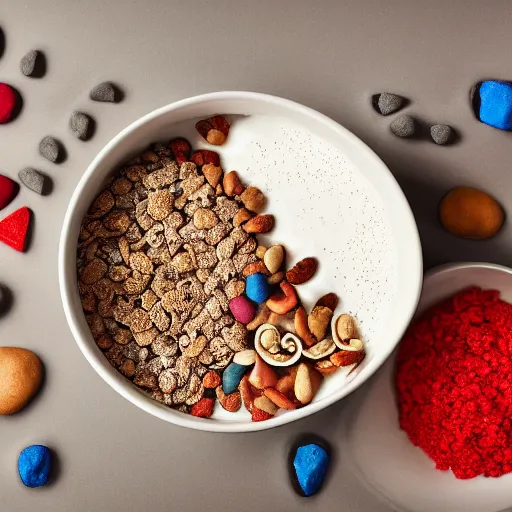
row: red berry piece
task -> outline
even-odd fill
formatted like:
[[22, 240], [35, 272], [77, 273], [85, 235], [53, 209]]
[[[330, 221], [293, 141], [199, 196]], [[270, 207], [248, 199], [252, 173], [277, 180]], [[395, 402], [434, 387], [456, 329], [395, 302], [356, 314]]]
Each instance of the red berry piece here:
[[18, 251], [23, 252], [25, 248], [25, 244], [29, 225], [30, 224], [31, 212], [27, 207], [22, 207], [11, 214], [1, 221], [0, 222], [0, 241], [8, 245]]
[[0, 175], [0, 210], [6, 207], [12, 200], [16, 195], [18, 188], [16, 183], [12, 180], [6, 176]]
[[11, 120], [13, 114], [16, 106], [16, 93], [14, 89], [9, 85], [5, 83], [0, 83], [0, 123], [6, 123]]

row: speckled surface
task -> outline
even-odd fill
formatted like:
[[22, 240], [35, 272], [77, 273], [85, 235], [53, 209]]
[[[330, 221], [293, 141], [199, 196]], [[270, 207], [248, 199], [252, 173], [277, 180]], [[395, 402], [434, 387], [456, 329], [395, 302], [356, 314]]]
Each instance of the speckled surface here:
[[[469, 86], [486, 78], [512, 78], [510, 15], [512, 6], [506, 1], [431, 2], [335, 0], [290, 2], [234, 0], [207, 2], [156, 0], [122, 2], [51, 0], [17, 0], [2, 4], [0, 24], [5, 33], [5, 49], [0, 51], [0, 80], [12, 83], [25, 96], [22, 112], [13, 124], [0, 127], [1, 173], [15, 178], [19, 170], [29, 165], [49, 174], [55, 183], [51, 196], [21, 193], [6, 214], [27, 203], [35, 212], [35, 231], [29, 252], [24, 255], [0, 246], [0, 282], [13, 290], [12, 308], [0, 317], [0, 344], [15, 344], [37, 351], [45, 362], [47, 375], [43, 393], [20, 415], [0, 419], [0, 509], [11, 512], [128, 511], [298, 511], [389, 512], [393, 508], [377, 499], [359, 481], [341, 447], [341, 426], [346, 419], [346, 405], [365, 398], [366, 388], [315, 416], [272, 431], [242, 435], [219, 435], [185, 431], [145, 414], [111, 390], [91, 368], [72, 339], [61, 308], [57, 280], [57, 244], [64, 213], [70, 196], [87, 165], [110, 139], [133, 120], [162, 105], [192, 95], [217, 90], [254, 90], [284, 96], [312, 107], [336, 119], [370, 145], [388, 163], [410, 200], [421, 231], [426, 266], [465, 258], [511, 264], [512, 230], [509, 223], [497, 237], [485, 243], [456, 239], [443, 232], [436, 219], [437, 201], [454, 185], [482, 186], [511, 210], [512, 174], [510, 170], [511, 134], [500, 132], [476, 121], [468, 105]], [[296, 496], [287, 480], [286, 456], [290, 444], [300, 433], [315, 431], [334, 445], [336, 457], [322, 493], [308, 501]], [[441, 147], [427, 139], [408, 141], [391, 136], [388, 127], [394, 116], [381, 117], [371, 108], [370, 95], [384, 91], [395, 92], [413, 100], [402, 112], [417, 116], [427, 125], [446, 122], [462, 132], [458, 145]], [[22, 447], [38, 443], [54, 448], [59, 457], [56, 483], [35, 492], [23, 487], [16, 472], [16, 459]], [[69, 134], [68, 121], [73, 109], [93, 115], [98, 125], [92, 141], [85, 143]], [[40, 48], [47, 56], [47, 73], [43, 79], [24, 78], [19, 69], [20, 59], [32, 48]], [[119, 104], [92, 103], [87, 97], [93, 86], [108, 79], [124, 86], [125, 99]], [[38, 141], [49, 133], [63, 141], [69, 158], [58, 167], [43, 159], [37, 152]]]

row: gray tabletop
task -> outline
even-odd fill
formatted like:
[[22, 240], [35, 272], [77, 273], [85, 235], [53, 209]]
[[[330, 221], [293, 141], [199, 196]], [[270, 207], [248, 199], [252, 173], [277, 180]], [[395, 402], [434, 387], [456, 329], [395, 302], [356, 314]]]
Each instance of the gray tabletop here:
[[[30, 249], [25, 255], [0, 246], [0, 281], [12, 289], [14, 300], [10, 313], [0, 319], [0, 344], [32, 348], [44, 359], [47, 375], [43, 393], [23, 413], [0, 419], [0, 511], [169, 511], [308, 510], [383, 511], [392, 510], [364, 488], [352, 472], [351, 463], [339, 452], [327, 487], [316, 499], [304, 500], [293, 495], [286, 476], [286, 453], [290, 442], [300, 433], [315, 431], [337, 446], [347, 401], [361, 399], [365, 390], [313, 417], [272, 431], [243, 435], [204, 434], [175, 427], [142, 412], [111, 390], [84, 360], [69, 331], [61, 308], [57, 277], [58, 238], [66, 205], [81, 175], [96, 153], [122, 128], [145, 113], [174, 100], [208, 91], [232, 89], [260, 91], [288, 97], [331, 116], [367, 142], [388, 163], [410, 200], [420, 228], [426, 265], [469, 258], [510, 264], [511, 228], [507, 225], [496, 239], [483, 243], [455, 240], [437, 227], [436, 204], [449, 187], [462, 184], [481, 186], [496, 196], [507, 209], [511, 205], [512, 175], [510, 168], [511, 136], [478, 123], [469, 109], [468, 91], [473, 82], [486, 77], [512, 79], [510, 3], [505, 1], [426, 2], [361, 0], [258, 0], [177, 1], [173, 0], [90, 0], [83, 2], [64, 0], [6, 0], [0, 16], [6, 43], [0, 63], [0, 80], [16, 85], [25, 99], [22, 113], [14, 123], [0, 127], [0, 172], [14, 177], [23, 166], [37, 166], [54, 179], [53, 194], [42, 198], [24, 189], [10, 208], [27, 205], [35, 212], [35, 232]], [[441, 148], [427, 140], [410, 142], [396, 139], [388, 131], [390, 119], [377, 116], [368, 105], [371, 94], [386, 90], [402, 94], [411, 99], [409, 111], [427, 124], [437, 122], [453, 124], [462, 134], [459, 145]], [[24, 489], [15, 471], [18, 450], [31, 443], [47, 443], [59, 456], [59, 476], [53, 485], [36, 491]], [[68, 117], [75, 108], [94, 115], [98, 124], [93, 141], [83, 144], [68, 133]], [[114, 80], [125, 87], [126, 100], [118, 105], [91, 103], [88, 90], [102, 80]], [[41, 79], [24, 78], [18, 69], [21, 57], [33, 47], [42, 49], [48, 57], [47, 75]], [[49, 133], [63, 140], [69, 157], [62, 165], [49, 164], [38, 155], [37, 142]]]

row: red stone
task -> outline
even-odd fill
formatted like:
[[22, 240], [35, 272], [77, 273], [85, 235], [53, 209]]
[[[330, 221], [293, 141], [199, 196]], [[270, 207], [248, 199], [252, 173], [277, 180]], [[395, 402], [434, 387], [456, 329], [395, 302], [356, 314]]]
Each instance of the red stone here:
[[9, 85], [5, 83], [0, 83], [0, 123], [6, 123], [11, 120], [14, 111], [16, 106], [16, 94], [14, 89]]
[[0, 241], [8, 245], [18, 251], [23, 252], [25, 247], [25, 243], [31, 216], [30, 210], [26, 207], [22, 207], [0, 221]]
[[6, 207], [12, 200], [15, 196], [17, 191], [17, 186], [15, 182], [6, 176], [0, 175], [0, 210]]

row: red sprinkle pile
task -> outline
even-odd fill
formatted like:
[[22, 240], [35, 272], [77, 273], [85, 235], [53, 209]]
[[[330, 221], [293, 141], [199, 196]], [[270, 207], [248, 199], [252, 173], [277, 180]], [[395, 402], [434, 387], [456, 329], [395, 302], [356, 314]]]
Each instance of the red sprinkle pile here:
[[428, 310], [406, 333], [398, 354], [396, 378], [398, 396], [400, 425], [415, 445], [423, 449], [442, 471], [451, 469], [457, 478], [468, 479], [480, 475], [496, 477], [512, 471], [512, 305], [500, 300], [499, 292], [470, 288]]

